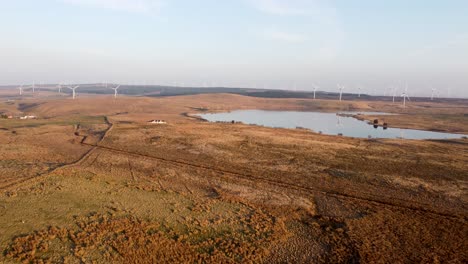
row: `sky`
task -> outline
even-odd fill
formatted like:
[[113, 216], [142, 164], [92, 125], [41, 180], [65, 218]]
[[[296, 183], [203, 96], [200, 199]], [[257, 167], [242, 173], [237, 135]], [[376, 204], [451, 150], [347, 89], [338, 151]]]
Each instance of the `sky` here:
[[394, 88], [400, 94], [408, 84], [408, 94], [415, 96], [429, 96], [434, 88], [440, 97], [468, 97], [468, 1], [460, 0], [221, 0], [0, 0], [0, 85], [61, 82], [78, 83], [107, 82], [130, 84], [153, 84], [187, 86], [215, 86], [307, 90], [313, 90], [314, 84], [324, 91], [338, 91], [337, 83], [345, 86], [345, 92], [357, 92], [359, 86], [367, 94], [391, 94]]

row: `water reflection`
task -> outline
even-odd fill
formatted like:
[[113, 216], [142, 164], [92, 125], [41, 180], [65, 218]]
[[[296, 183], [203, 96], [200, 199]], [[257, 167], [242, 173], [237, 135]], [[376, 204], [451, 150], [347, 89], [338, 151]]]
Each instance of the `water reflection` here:
[[[243, 110], [239, 110], [225, 113], [212, 113], [199, 115], [205, 119], [212, 122], [222, 121], [221, 122], [239, 121], [248, 124], [263, 125], [261, 126], [288, 128], [298, 128], [298, 127], [310, 129], [316, 132], [331, 135], [339, 135], [362, 138], [395, 138], [418, 139], [437, 139], [460, 138], [464, 135], [420, 130], [391, 128], [384, 125], [383, 127], [376, 124], [370, 125], [363, 121], [361, 121], [349, 116], [342, 116], [335, 113], [309, 112], [283, 111], [244, 110]], [[377, 115], [388, 115], [388, 113], [379, 113], [373, 112], [368, 114]], [[344, 114], [357, 114], [356, 112]]]

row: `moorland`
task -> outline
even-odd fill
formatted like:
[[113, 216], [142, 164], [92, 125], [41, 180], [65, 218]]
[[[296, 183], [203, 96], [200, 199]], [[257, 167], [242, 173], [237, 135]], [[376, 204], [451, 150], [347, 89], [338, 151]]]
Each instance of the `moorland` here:
[[[395, 127], [421, 129], [468, 134], [468, 100], [415, 100], [405, 107], [383, 99], [338, 100], [302, 98], [268, 98], [225, 93], [172, 96], [123, 96], [115, 98], [104, 94], [82, 94], [74, 101], [67, 94], [58, 95], [52, 91], [42, 91], [40, 95], [19, 97], [13, 89], [0, 92], [0, 112], [16, 115], [36, 115], [36, 120], [0, 119], [0, 263], [191, 263], [195, 262], [212, 263], [399, 263], [403, 262], [464, 263], [468, 262], [467, 221], [468, 139], [438, 140], [363, 139], [324, 135], [301, 129], [270, 128], [236, 123], [208, 123], [196, 117], [197, 113], [250, 109], [335, 112], [344, 110], [381, 111], [399, 114], [390, 116], [365, 116], [369, 121], [377, 117]], [[153, 119], [167, 120], [167, 124], [157, 125], [147, 123]]]

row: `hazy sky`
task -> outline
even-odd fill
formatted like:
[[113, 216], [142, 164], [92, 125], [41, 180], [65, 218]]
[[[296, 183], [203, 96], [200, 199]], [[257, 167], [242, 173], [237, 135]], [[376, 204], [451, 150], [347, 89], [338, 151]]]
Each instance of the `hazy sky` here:
[[359, 84], [369, 93], [383, 92], [391, 86], [408, 82], [410, 95], [429, 95], [434, 87], [443, 95], [468, 97], [468, 1], [464, 0], [202, 0], [0, 0], [0, 84], [15, 84], [37, 82], [108, 82], [158, 84], [240, 86], [310, 90], [315, 82], [322, 90], [337, 91], [336, 83], [345, 85], [345, 91], [356, 91]]

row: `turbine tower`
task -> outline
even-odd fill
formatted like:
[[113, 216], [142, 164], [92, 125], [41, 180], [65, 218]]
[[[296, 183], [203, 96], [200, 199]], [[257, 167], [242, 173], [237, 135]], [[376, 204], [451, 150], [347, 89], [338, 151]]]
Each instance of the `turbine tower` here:
[[397, 87], [395, 87], [397, 86], [393, 87], [393, 93], [392, 100], [394, 104], [395, 100], [395, 99]]
[[58, 90], [58, 93], [61, 93], [62, 87], [63, 86], [59, 83], [57, 86]]
[[339, 96], [339, 101], [342, 101], [342, 94], [344, 87], [345, 86], [343, 86], [339, 84], [338, 83], [339, 91], [340, 91]]
[[117, 98], [118, 92], [118, 90], [121, 85], [116, 86], [115, 88], [111, 88], [113, 91], [114, 89], [114, 98]]
[[432, 88], [431, 100], [435, 99], [434, 98], [434, 96], [436, 89], [435, 88]]
[[362, 87], [360, 86], [358, 86], [358, 96], [360, 99], [361, 95]]
[[410, 100], [410, 99], [407, 92], [407, 88], [406, 88], [404, 93], [401, 95], [403, 98], [403, 106], [405, 109], [406, 105], [406, 100], [407, 98], [409, 102]]
[[23, 92], [23, 85], [22, 85], [18, 87], [20, 96], [22, 96]]
[[316, 97], [316, 92], [318, 88], [318, 86], [314, 84], [313, 85], [313, 89], [314, 87], [313, 91], [314, 95], [313, 98], [315, 101]]
[[79, 85], [73, 87], [69, 86], [67, 87], [72, 90], [72, 99], [75, 99], [76, 97], [76, 91], [75, 91], [78, 87], [79, 89]]
[[32, 88], [32, 92], [35, 93], [35, 81], [33, 81]]

